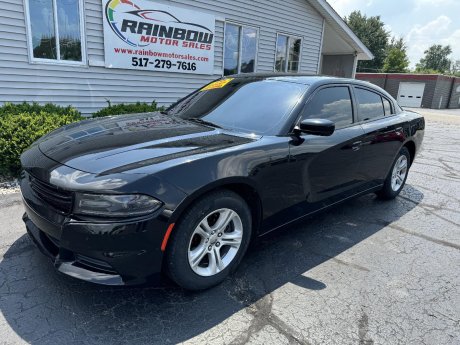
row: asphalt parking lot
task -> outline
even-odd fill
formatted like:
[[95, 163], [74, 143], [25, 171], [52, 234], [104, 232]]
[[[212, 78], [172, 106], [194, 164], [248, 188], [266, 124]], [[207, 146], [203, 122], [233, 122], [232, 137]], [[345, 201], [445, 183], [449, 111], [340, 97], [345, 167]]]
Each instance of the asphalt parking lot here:
[[0, 344], [169, 344], [182, 342], [195, 344], [460, 344], [460, 111], [426, 111], [427, 126], [424, 146], [410, 172], [407, 184], [400, 197], [390, 202], [379, 201], [372, 195], [362, 197], [264, 238], [254, 245], [237, 272], [220, 286], [201, 293], [186, 292], [174, 286], [158, 288], [109, 288], [92, 285], [59, 275], [26, 236], [21, 218], [23, 211], [19, 194], [0, 195]]

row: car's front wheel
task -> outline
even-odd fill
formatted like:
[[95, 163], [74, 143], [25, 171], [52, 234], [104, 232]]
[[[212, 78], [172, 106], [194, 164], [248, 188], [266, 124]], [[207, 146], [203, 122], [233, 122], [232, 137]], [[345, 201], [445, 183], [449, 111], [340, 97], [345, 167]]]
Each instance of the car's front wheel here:
[[222, 190], [207, 195], [196, 202], [183, 215], [175, 228], [166, 253], [166, 264], [169, 275], [178, 285], [191, 290], [199, 290], [211, 287], [221, 282], [237, 267], [248, 247], [251, 236], [251, 212], [246, 202], [234, 192]]
[[394, 199], [400, 193], [404, 186], [409, 172], [410, 164], [411, 159], [409, 150], [405, 147], [403, 147], [398, 154], [393, 164], [392, 168], [387, 177], [385, 181], [382, 189], [376, 193], [380, 198], [385, 199]]

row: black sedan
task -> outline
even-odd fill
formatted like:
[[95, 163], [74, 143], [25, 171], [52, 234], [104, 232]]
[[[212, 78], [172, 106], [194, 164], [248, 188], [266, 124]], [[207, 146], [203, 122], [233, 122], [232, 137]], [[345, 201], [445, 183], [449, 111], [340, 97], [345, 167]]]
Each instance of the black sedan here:
[[353, 197], [373, 192], [385, 199], [395, 198], [404, 186], [410, 167], [422, 143], [425, 122], [419, 114], [402, 110], [388, 93], [368, 83], [345, 79], [315, 76], [254, 74], [230, 76], [211, 83], [180, 100], [163, 112], [88, 120], [61, 128], [42, 138], [22, 155], [21, 189], [26, 210], [24, 219], [28, 233], [40, 249], [52, 259], [57, 270], [70, 276], [92, 282], [111, 285], [141, 284], [155, 282], [165, 273], [186, 289], [204, 289], [219, 283], [239, 265], [252, 239]]

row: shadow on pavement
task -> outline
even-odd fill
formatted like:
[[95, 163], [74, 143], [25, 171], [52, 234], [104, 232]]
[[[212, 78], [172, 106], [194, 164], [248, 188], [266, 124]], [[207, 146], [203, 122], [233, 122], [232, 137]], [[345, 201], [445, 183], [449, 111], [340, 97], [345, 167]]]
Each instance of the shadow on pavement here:
[[353, 200], [328, 211], [266, 236], [253, 245], [237, 272], [221, 285], [200, 293], [187, 292], [173, 285], [160, 288], [115, 288], [93, 285], [62, 276], [55, 272], [50, 262], [40, 254], [25, 234], [8, 249], [0, 263], [0, 310], [9, 326], [25, 341], [34, 344], [56, 344], [175, 343], [187, 340], [207, 331], [249, 305], [259, 301], [271, 292], [288, 283], [310, 290], [319, 290], [327, 288], [324, 283], [308, 277], [309, 270], [336, 256], [371, 236], [412, 210], [423, 198], [423, 194], [408, 184], [403, 192], [404, 197], [388, 202], [381, 201], [370, 195]]

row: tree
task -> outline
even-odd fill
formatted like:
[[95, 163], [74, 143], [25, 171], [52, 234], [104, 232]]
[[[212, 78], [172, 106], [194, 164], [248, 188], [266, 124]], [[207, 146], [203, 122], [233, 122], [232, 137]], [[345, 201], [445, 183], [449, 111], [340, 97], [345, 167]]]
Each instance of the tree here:
[[359, 11], [354, 11], [349, 16], [344, 18], [345, 21], [357, 36], [372, 53], [374, 55], [374, 59], [369, 61], [359, 61], [358, 66], [358, 71], [380, 72], [383, 67], [390, 33], [385, 30], [384, 25], [379, 16], [368, 17]]
[[398, 39], [393, 37], [388, 47], [387, 55], [384, 61], [383, 72], [388, 73], [404, 73], [408, 71], [409, 63], [410, 63], [407, 54], [407, 46], [402, 38]]
[[451, 65], [450, 74], [454, 75], [458, 77], [460, 77], [460, 60], [452, 60]]
[[449, 56], [452, 52], [450, 45], [444, 46], [435, 44], [428, 48], [424, 53], [425, 55], [416, 66], [417, 71], [431, 70], [435, 70], [439, 73], [445, 73], [450, 71], [451, 65], [451, 61], [449, 58]]

